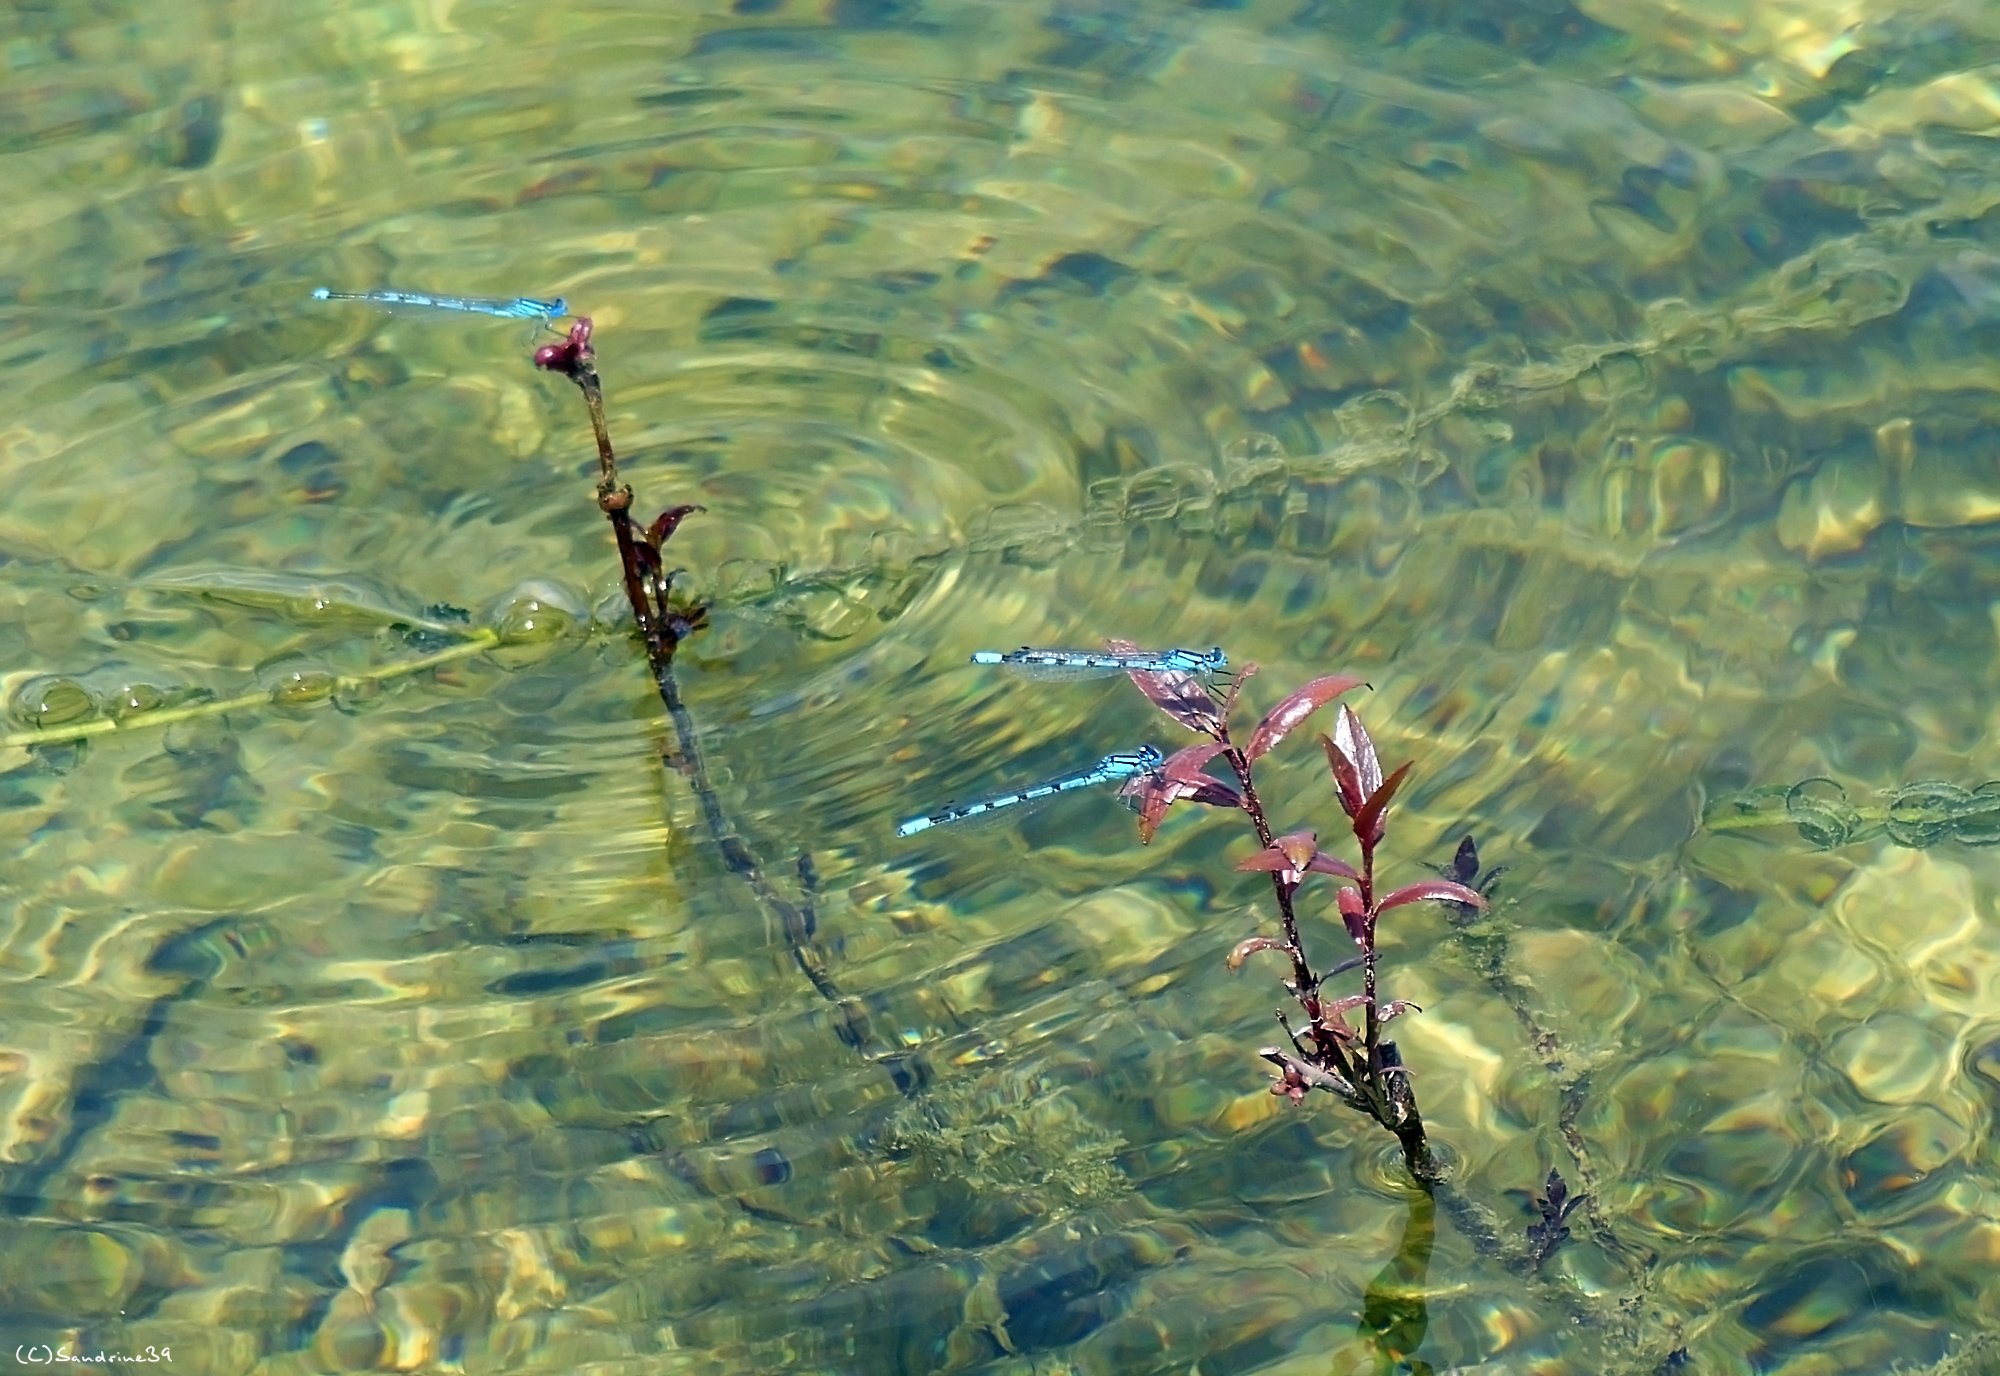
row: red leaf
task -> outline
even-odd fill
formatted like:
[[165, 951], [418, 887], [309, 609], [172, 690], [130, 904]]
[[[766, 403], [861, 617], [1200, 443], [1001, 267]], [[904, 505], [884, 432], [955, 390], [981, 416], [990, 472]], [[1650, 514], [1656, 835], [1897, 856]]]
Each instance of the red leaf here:
[[704, 506], [688, 504], [673, 507], [661, 513], [647, 529], [647, 536], [656, 548], [664, 545], [684, 518], [691, 513], [706, 511]]
[[1313, 872], [1334, 874], [1340, 877], [1359, 881], [1362, 875], [1341, 858], [1317, 850], [1307, 868]]
[[648, 540], [642, 538], [634, 541], [632, 547], [634, 557], [643, 578], [657, 577], [663, 570], [663, 565], [657, 546]]
[[1349, 934], [1357, 943], [1365, 946], [1369, 925], [1369, 919], [1359, 891], [1348, 887], [1341, 887], [1337, 893], [1337, 905]]
[[1155, 772], [1135, 777], [1124, 784], [1119, 793], [1120, 798], [1136, 799], [1139, 813], [1139, 827], [1142, 844], [1149, 844], [1174, 797], [1171, 787]]
[[1332, 675], [1315, 679], [1286, 697], [1270, 710], [1258, 725], [1245, 752], [1246, 759], [1253, 760], [1268, 752], [1311, 713], [1343, 693], [1363, 684], [1363, 680], [1350, 675]]
[[1313, 832], [1296, 832], [1277, 839], [1272, 844], [1237, 864], [1235, 868], [1240, 871], [1257, 871], [1274, 873], [1286, 888], [1297, 888], [1316, 851]]
[[1209, 805], [1228, 807], [1242, 807], [1242, 798], [1229, 786], [1219, 781], [1205, 778], [1183, 795], [1184, 799]]
[[1410, 903], [1431, 900], [1456, 902], [1484, 909], [1486, 900], [1474, 890], [1466, 886], [1452, 881], [1437, 879], [1416, 882], [1398, 889], [1383, 899], [1378, 906], [1379, 912]]
[[1149, 843], [1171, 804], [1181, 801], [1193, 801], [1214, 806], [1241, 807], [1241, 797], [1225, 783], [1203, 772], [1202, 765], [1225, 748], [1217, 743], [1187, 747], [1169, 757], [1158, 770], [1128, 780], [1120, 790], [1120, 798], [1137, 800], [1142, 843]]
[[1392, 774], [1370, 796], [1360, 811], [1353, 817], [1352, 825], [1355, 836], [1367, 850], [1372, 851], [1380, 842], [1385, 832], [1383, 817], [1389, 803], [1413, 765], [1407, 761]]
[[1273, 846], [1259, 851], [1236, 864], [1234, 868], [1241, 872], [1290, 872], [1291, 862]]
[[1268, 847], [1236, 865], [1238, 871], [1260, 871], [1278, 873], [1287, 885], [1297, 886], [1309, 872], [1327, 873], [1359, 881], [1360, 875], [1345, 862], [1318, 849], [1314, 832], [1297, 831], [1278, 838]]
[[[1177, 722], [1191, 730], [1218, 739], [1222, 733], [1222, 718], [1219, 708], [1199, 676], [1183, 672], [1156, 672], [1129, 670], [1128, 676], [1146, 697]], [[1134, 642], [1107, 637], [1107, 648], [1122, 653], [1134, 653], [1138, 648]]]
[[1317, 850], [1315, 833], [1308, 829], [1285, 834], [1275, 839], [1272, 846], [1285, 856], [1297, 870], [1303, 871], [1310, 863]]
[[1319, 1025], [1343, 1045], [1349, 1045], [1359, 1040], [1358, 1032], [1345, 1020], [1345, 1013], [1366, 1005], [1366, 995], [1356, 994], [1323, 1003]]
[[1362, 788], [1358, 772], [1353, 763], [1331, 737], [1323, 734], [1320, 739], [1336, 784], [1337, 796], [1346, 814], [1351, 818], [1357, 813], [1366, 801], [1366, 794]]
[[1175, 752], [1164, 761], [1159, 772], [1168, 779], [1181, 783], [1192, 783], [1208, 777], [1202, 772], [1206, 764], [1228, 748], [1218, 742], [1185, 747]]
[[1363, 799], [1369, 798], [1381, 787], [1383, 778], [1378, 756], [1372, 741], [1356, 714], [1344, 704], [1335, 725], [1334, 738], [1343, 753], [1355, 766], [1360, 782], [1360, 794]]
[[1184, 748], [1166, 759], [1159, 772], [1171, 792], [1170, 802], [1186, 799], [1219, 806], [1240, 807], [1243, 801], [1234, 789], [1204, 771], [1204, 765], [1227, 748], [1220, 744], [1204, 744]]
[[1233, 949], [1227, 958], [1227, 968], [1233, 972], [1237, 971], [1251, 955], [1270, 950], [1285, 950], [1285, 943], [1278, 939], [1266, 936], [1257, 936], [1242, 941]]

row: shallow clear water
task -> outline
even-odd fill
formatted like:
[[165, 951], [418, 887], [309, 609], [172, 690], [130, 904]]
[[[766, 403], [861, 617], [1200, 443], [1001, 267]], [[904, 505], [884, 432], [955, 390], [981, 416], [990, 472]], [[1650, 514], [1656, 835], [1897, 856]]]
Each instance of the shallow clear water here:
[[[41, 5], [0, 15], [0, 155], [13, 229], [0, 244], [0, 671], [11, 715], [0, 751], [0, 1347], [171, 1353], [175, 1372], [347, 1370], [1001, 1372], [1608, 1371], [1801, 1372], [2000, 1369], [2000, 1154], [2000, 906], [1991, 817], [1958, 797], [1996, 777], [2000, 6], [1836, 0], [1425, 4], [739, 0], [733, 5]], [[1415, 1215], [1387, 1139], [1326, 1098], [1293, 1109], [1264, 1092], [1276, 979], [1222, 958], [1271, 919], [1236, 817], [1178, 812], [1148, 848], [1104, 790], [971, 831], [892, 838], [899, 819], [1167, 738], [1167, 723], [1123, 682], [1027, 683], [967, 666], [969, 651], [1111, 636], [1257, 661], [1253, 707], [1318, 673], [1356, 672], [1385, 759], [1417, 761], [1389, 849], [1400, 882], [1471, 834], [1504, 875], [1493, 915], [1466, 929], [1421, 906], [1394, 913], [1388, 990], [1422, 1005], [1399, 1039], [1458, 1189], [1514, 1228], [1553, 1165], [1597, 1210], [1536, 1279], [1496, 1265], [1445, 1218], [1420, 1276], [1390, 1274]], [[806, 946], [710, 845], [625, 620], [585, 416], [517, 323], [309, 302], [315, 286], [565, 297], [594, 321], [612, 428], [642, 509], [701, 502], [669, 550], [714, 618], [678, 661], [720, 800], [782, 899], [817, 919]], [[1280, 826], [1338, 827], [1303, 733], [1266, 783]], [[1419, 1366], [1398, 1366], [1365, 1318], [1394, 1292]], [[129, 728], [55, 745], [33, 735], [115, 715]]]

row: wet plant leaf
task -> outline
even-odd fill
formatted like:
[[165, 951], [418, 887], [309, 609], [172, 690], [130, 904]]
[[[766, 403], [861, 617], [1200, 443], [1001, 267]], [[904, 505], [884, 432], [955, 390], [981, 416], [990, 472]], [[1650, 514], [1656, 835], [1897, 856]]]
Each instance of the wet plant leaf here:
[[632, 546], [636, 562], [643, 577], [650, 579], [658, 577], [663, 572], [663, 562], [657, 545], [649, 539], [642, 538], [634, 541]]
[[1310, 830], [1301, 830], [1288, 833], [1275, 839], [1272, 848], [1294, 864], [1302, 873], [1317, 853], [1316, 833]]
[[[1153, 704], [1177, 722], [1191, 730], [1219, 740], [1223, 733], [1223, 719], [1220, 708], [1200, 677], [1189, 673], [1128, 670], [1128, 677]], [[1107, 648], [1120, 653], [1136, 653], [1139, 648], [1134, 642], [1108, 637], [1105, 642]]]
[[1336, 793], [1344, 812], [1352, 819], [1365, 803], [1366, 795], [1362, 787], [1359, 773], [1352, 761], [1329, 735], [1322, 734], [1320, 738], [1336, 787]]
[[1473, 884], [1479, 872], [1479, 860], [1475, 840], [1469, 833], [1460, 842], [1449, 865], [1441, 871], [1448, 878], [1468, 886]]
[[1227, 968], [1233, 972], [1239, 970], [1249, 957], [1262, 952], [1271, 950], [1284, 951], [1286, 947], [1284, 941], [1268, 936], [1256, 936], [1243, 941], [1233, 948], [1226, 960]]
[[1912, 848], [1925, 848], [1947, 836], [1954, 815], [1970, 810], [1974, 794], [1961, 786], [1943, 780], [1929, 780], [1904, 784], [1888, 797], [1886, 812], [1886, 829], [1894, 844]]
[[1354, 867], [1338, 857], [1323, 851], [1317, 851], [1308, 867], [1311, 872], [1328, 873], [1358, 881], [1362, 877]]
[[[1238, 862], [1235, 867], [1240, 872], [1267, 872], [1276, 874], [1285, 885], [1295, 888], [1303, 876], [1303, 861], [1297, 860], [1285, 851], [1280, 841]], [[1311, 859], [1309, 853], [1304, 860]]]
[[1845, 790], [1832, 779], [1817, 777], [1804, 780], [1788, 791], [1785, 801], [1787, 813], [1803, 839], [1817, 848], [1832, 849], [1845, 845], [1854, 838], [1858, 821], [1855, 810], [1848, 804]]
[[1378, 906], [1378, 913], [1410, 903], [1429, 900], [1445, 901], [1483, 909], [1486, 905], [1485, 899], [1474, 889], [1453, 881], [1438, 879], [1418, 881], [1398, 889], [1381, 900]]
[[1383, 777], [1375, 746], [1357, 715], [1344, 703], [1337, 719], [1333, 736], [1335, 743], [1354, 766], [1358, 776], [1360, 796], [1365, 800], [1382, 787]]
[[1380, 844], [1386, 830], [1384, 819], [1389, 803], [1412, 767], [1407, 761], [1395, 771], [1372, 792], [1359, 812], [1354, 815], [1352, 824], [1354, 833], [1365, 849], [1371, 851]]
[[1142, 844], [1150, 844], [1173, 799], [1170, 791], [1157, 774], [1148, 774], [1130, 780], [1121, 788], [1119, 797], [1135, 801], [1139, 817], [1139, 831]]
[[1564, 1224], [1564, 1220], [1587, 1200], [1587, 1195], [1569, 1196], [1566, 1183], [1552, 1166], [1545, 1184], [1545, 1194], [1532, 1200], [1541, 1220], [1527, 1229], [1532, 1267], [1538, 1269], [1559, 1246], [1570, 1237], [1570, 1231]]
[[[1505, 870], [1505, 866], [1495, 867], [1481, 874], [1480, 858], [1473, 836], [1467, 835], [1461, 841], [1451, 861], [1443, 865], [1433, 867], [1441, 876], [1467, 886], [1490, 902], [1490, 898]], [[1439, 899], [1455, 922], [1462, 924], [1475, 920], [1480, 910], [1450, 899]]]
[[1265, 871], [1279, 874], [1288, 885], [1296, 886], [1308, 872], [1327, 873], [1358, 881], [1360, 874], [1344, 860], [1319, 850], [1314, 831], [1297, 831], [1276, 839], [1270, 846], [1236, 865], [1238, 871]]
[[1136, 800], [1140, 818], [1141, 843], [1149, 843], [1172, 803], [1185, 800], [1226, 807], [1241, 807], [1241, 798], [1229, 785], [1204, 772], [1203, 766], [1226, 748], [1219, 744], [1204, 744], [1184, 748], [1168, 758], [1159, 769], [1128, 781], [1120, 791], [1120, 797]]
[[1240, 800], [1233, 789], [1205, 772], [1205, 766], [1228, 748], [1218, 743], [1188, 746], [1175, 752], [1164, 761], [1159, 771], [1165, 780], [1185, 790], [1191, 790], [1181, 796], [1192, 796], [1192, 790], [1208, 787], [1220, 787], [1227, 795], [1230, 805], [1240, 805]]
[[1976, 846], [2000, 845], [2000, 780], [1989, 781], [1973, 789], [1945, 780], [1921, 780], [1900, 785], [1872, 803], [1852, 804], [1843, 788], [1833, 780], [1815, 776], [1792, 786], [1764, 786], [1712, 802], [1704, 811], [1703, 826], [1719, 831], [1745, 830], [1787, 821], [1796, 827], [1802, 839], [1821, 850], [1857, 844], [1885, 834], [1896, 844], [1919, 849], [1949, 841]]
[[1954, 819], [1954, 834], [1956, 839], [1965, 845], [1984, 846], [2000, 843], [2000, 781], [1989, 781], [1973, 792], [1965, 810]]
[[1342, 886], [1337, 893], [1337, 905], [1347, 930], [1354, 941], [1365, 948], [1368, 944], [1371, 933], [1371, 922], [1360, 893], [1357, 889]]
[[1342, 1047], [1353, 1048], [1362, 1041], [1362, 1033], [1346, 1021], [1345, 1014], [1365, 1007], [1367, 1000], [1364, 994], [1354, 994], [1322, 1002], [1315, 1026]]
[[1364, 681], [1352, 675], [1330, 675], [1313, 680], [1286, 697], [1270, 710], [1260, 722], [1244, 752], [1247, 760], [1255, 760], [1273, 748], [1293, 729], [1314, 712], [1343, 693], [1362, 685]]
[[707, 510], [701, 505], [685, 504], [670, 508], [660, 513], [646, 530], [647, 538], [656, 549], [662, 548], [688, 514]]

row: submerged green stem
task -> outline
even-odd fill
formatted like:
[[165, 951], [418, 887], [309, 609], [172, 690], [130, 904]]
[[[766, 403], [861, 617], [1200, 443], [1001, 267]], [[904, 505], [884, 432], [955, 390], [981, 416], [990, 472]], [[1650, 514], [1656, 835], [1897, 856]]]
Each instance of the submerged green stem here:
[[[134, 713], [120, 717], [102, 717], [61, 726], [18, 731], [0, 737], [0, 748], [27, 748], [68, 743], [93, 737], [158, 728], [269, 704], [274, 698], [273, 690], [265, 689], [225, 699], [214, 699]], [[481, 628], [470, 633], [465, 640], [427, 655], [358, 672], [328, 675], [324, 685], [314, 684], [311, 696], [314, 700], [405, 677], [484, 653], [503, 642], [499, 632]]]

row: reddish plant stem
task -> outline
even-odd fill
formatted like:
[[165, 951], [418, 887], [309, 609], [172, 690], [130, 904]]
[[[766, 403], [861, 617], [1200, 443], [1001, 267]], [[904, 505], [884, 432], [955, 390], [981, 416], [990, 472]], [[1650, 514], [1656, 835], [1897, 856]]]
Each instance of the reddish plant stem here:
[[600, 465], [600, 477], [596, 491], [597, 505], [611, 523], [620, 559], [625, 591], [651, 660], [669, 659], [680, 637], [662, 626], [650, 598], [630, 514], [633, 492], [629, 485], [620, 483], [604, 410], [601, 381], [588, 354], [584, 352], [566, 371], [584, 396], [593, 429]]
[[[1351, 1056], [1327, 1018], [1316, 975], [1305, 953], [1294, 902], [1295, 885], [1274, 869], [1270, 877], [1281, 920], [1285, 950], [1293, 966], [1292, 991], [1309, 1018], [1307, 1030], [1319, 1067], [1330, 1067], [1355, 1089], [1354, 1106], [1364, 1109], [1397, 1138], [1410, 1174], [1427, 1193], [1435, 1190], [1444, 1177], [1430, 1149], [1421, 1115], [1394, 1043], [1382, 1040], [1378, 1003], [1374, 845], [1361, 836], [1362, 864], [1359, 885], [1365, 919], [1362, 943], [1365, 1022], [1360, 1055]], [[1231, 741], [1225, 719], [1212, 730], [1238, 782], [1242, 805], [1263, 848], [1273, 846], [1274, 835], [1257, 791], [1249, 758]]]
[[[1270, 877], [1281, 920], [1286, 952], [1293, 964], [1293, 991], [1308, 1017], [1307, 1031], [1319, 1056], [1330, 1063], [1351, 1084], [1361, 1087], [1359, 1075], [1331, 1028], [1327, 1025], [1318, 980], [1305, 955], [1293, 900], [1295, 886], [1285, 882], [1284, 876], [1273, 870]], [[1256, 790], [1250, 762], [1244, 752], [1230, 741], [1226, 721], [1217, 727], [1217, 740], [1226, 747], [1225, 755], [1238, 781], [1244, 809], [1252, 821], [1261, 846], [1268, 848], [1275, 838]]]
[[809, 856], [801, 856], [799, 870], [808, 901], [795, 904], [778, 889], [725, 811], [706, 768], [698, 727], [680, 692], [671, 662], [679, 642], [706, 622], [704, 608], [677, 605], [671, 596], [672, 573], [661, 572], [659, 547], [691, 507], [672, 509], [648, 532], [639, 531], [630, 515], [634, 491], [620, 481], [604, 409], [602, 387], [590, 349], [591, 322], [585, 317], [573, 328], [566, 342], [536, 351], [536, 365], [565, 375], [581, 390], [590, 416], [601, 470], [595, 499], [612, 526], [626, 595], [645, 646], [656, 690], [674, 729], [674, 746], [662, 748], [662, 762], [681, 774], [696, 797], [706, 829], [726, 867], [740, 878], [775, 920], [802, 975], [835, 1010], [837, 1038], [883, 1068], [901, 1092], [912, 1093], [928, 1079], [928, 1068], [879, 1037], [863, 1002], [845, 994], [834, 981], [814, 940], [815, 919], [811, 899], [817, 876]]
[[1382, 1067], [1378, 1049], [1380, 1038], [1380, 1025], [1377, 1004], [1377, 963], [1376, 924], [1379, 915], [1375, 905], [1373, 864], [1375, 848], [1364, 839], [1361, 843], [1362, 863], [1359, 885], [1365, 918], [1362, 944], [1365, 1024], [1364, 1041], [1372, 1077], [1379, 1077]]

